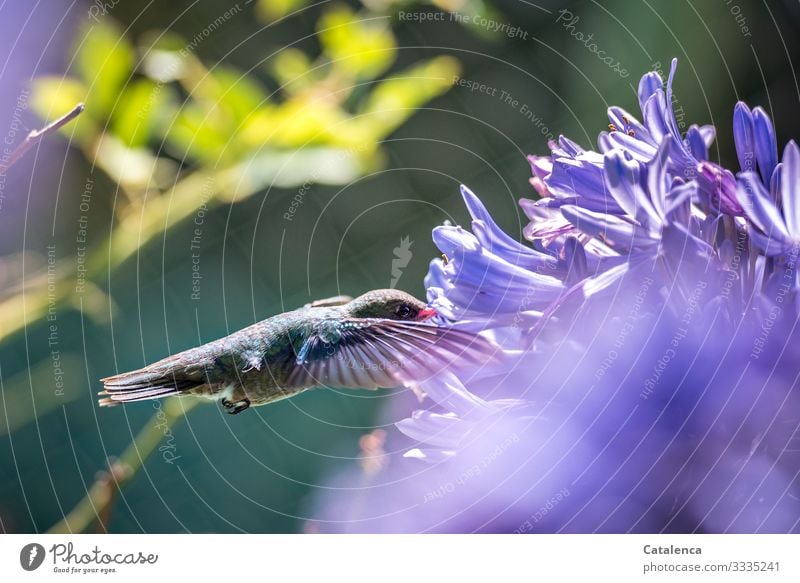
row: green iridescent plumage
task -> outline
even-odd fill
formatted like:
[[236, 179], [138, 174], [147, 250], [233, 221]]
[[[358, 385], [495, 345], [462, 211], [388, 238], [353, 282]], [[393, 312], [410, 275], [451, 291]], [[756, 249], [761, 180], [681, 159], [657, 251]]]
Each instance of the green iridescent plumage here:
[[408, 294], [395, 290], [374, 290], [353, 300], [343, 297], [313, 303], [302, 308], [274, 316], [220, 339], [166, 358], [142, 369], [103, 379], [105, 389], [100, 404], [104, 406], [177, 394], [189, 394], [219, 399], [228, 412], [237, 413], [253, 405], [260, 405], [288, 397], [314, 386], [330, 386], [371, 389], [396, 386], [434, 373], [444, 365], [459, 358], [477, 359], [494, 346], [478, 336], [425, 323], [435, 312]]

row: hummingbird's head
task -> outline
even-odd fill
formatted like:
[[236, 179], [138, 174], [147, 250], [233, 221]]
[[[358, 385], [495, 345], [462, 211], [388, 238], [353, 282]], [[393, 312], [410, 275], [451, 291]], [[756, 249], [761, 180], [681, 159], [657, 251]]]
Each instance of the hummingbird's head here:
[[374, 290], [357, 297], [348, 304], [347, 308], [350, 315], [357, 318], [378, 318], [409, 321], [424, 321], [436, 315], [435, 310], [426, 306], [423, 302], [404, 292], [392, 289]]

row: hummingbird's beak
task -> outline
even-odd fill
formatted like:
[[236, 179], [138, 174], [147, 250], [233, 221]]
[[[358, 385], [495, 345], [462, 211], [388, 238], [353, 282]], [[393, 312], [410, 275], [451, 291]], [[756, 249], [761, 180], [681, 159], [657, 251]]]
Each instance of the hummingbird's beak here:
[[419, 311], [415, 319], [417, 321], [425, 321], [437, 315], [438, 314], [436, 310], [432, 308], [425, 308]]

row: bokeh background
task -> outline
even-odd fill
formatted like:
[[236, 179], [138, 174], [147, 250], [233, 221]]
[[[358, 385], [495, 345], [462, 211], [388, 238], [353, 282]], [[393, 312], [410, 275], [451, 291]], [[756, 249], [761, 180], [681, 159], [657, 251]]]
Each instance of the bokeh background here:
[[526, 154], [547, 152], [547, 140], [564, 133], [589, 145], [607, 123], [605, 109], [611, 103], [636, 111], [635, 83], [648, 70], [668, 71], [671, 57], [679, 58], [675, 90], [679, 122], [716, 124], [720, 147], [711, 156], [735, 167], [730, 122], [736, 100], [764, 106], [776, 122], [779, 144], [799, 134], [797, 58], [800, 11], [798, 3], [737, 0], [699, 3], [658, 0], [595, 2], [437, 0], [433, 2], [264, 0], [148, 2], [35, 2], [9, 0], [0, 7], [0, 131], [7, 153], [31, 131], [85, 101], [87, 111], [0, 176], [0, 531], [217, 532], [301, 532], [315, 529], [310, 500], [342, 469], [404, 448], [391, 423], [408, 411], [414, 397], [392, 389], [369, 394], [319, 390], [232, 418], [213, 405], [180, 400], [100, 410], [97, 405], [98, 378], [142, 365], [315, 299], [395, 285], [422, 298], [427, 262], [437, 254], [429, 233], [437, 223], [466, 221], [457, 185], [469, 184], [508, 233], [520, 234], [524, 219], [516, 200], [533, 196]]

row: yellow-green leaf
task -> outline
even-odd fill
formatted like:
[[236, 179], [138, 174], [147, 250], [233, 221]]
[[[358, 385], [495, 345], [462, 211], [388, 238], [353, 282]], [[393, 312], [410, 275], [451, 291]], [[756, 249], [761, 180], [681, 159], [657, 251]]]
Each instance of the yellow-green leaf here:
[[232, 67], [224, 66], [217, 66], [211, 74], [216, 82], [217, 94], [217, 103], [228, 110], [232, 114], [235, 125], [230, 131], [235, 130], [239, 123], [257, 111], [265, 102], [266, 94], [263, 88], [255, 79]]
[[388, 17], [376, 16], [362, 18], [345, 6], [340, 6], [327, 11], [318, 22], [319, 39], [324, 52], [331, 60], [334, 68], [344, 74], [362, 78], [375, 78], [390, 66], [396, 55], [396, 43], [393, 35], [388, 26]]
[[127, 87], [121, 96], [119, 103], [113, 114], [112, 128], [114, 135], [129, 147], [136, 147], [145, 145], [150, 137], [158, 116], [158, 112], [162, 110], [162, 105], [167, 96], [164, 86], [153, 82], [148, 79], [138, 79]]
[[286, 48], [277, 55], [272, 64], [271, 70], [276, 80], [282, 87], [283, 91], [289, 94], [293, 94], [310, 88], [319, 76], [310, 71], [311, 67], [311, 63], [306, 54], [297, 49], [291, 48]]
[[362, 115], [357, 118], [357, 122], [370, 130], [376, 140], [381, 139], [393, 131], [414, 113], [416, 109], [432, 99], [446, 92], [452, 85], [454, 77], [459, 74], [460, 66], [457, 60], [448, 56], [441, 56], [413, 66], [397, 75], [380, 82], [367, 98], [359, 110]]
[[98, 23], [92, 23], [83, 27], [83, 34], [78, 37], [77, 69], [84, 82], [91, 89], [87, 101], [87, 108], [91, 108], [100, 113], [109, 113], [117, 100], [120, 91], [131, 75], [135, 56], [133, 49], [117, 27], [110, 24], [107, 18]]
[[271, 22], [283, 17], [307, 5], [309, 0], [260, 0], [256, 6], [256, 13], [263, 21]]
[[[73, 79], [51, 76], [45, 76], [35, 79], [32, 83], [32, 93], [30, 102], [33, 110], [44, 122], [50, 122], [64, 115], [74, 108], [77, 103], [86, 101], [87, 88], [80, 82]], [[79, 143], [86, 144], [96, 136], [98, 132], [96, 120], [88, 107], [85, 112], [74, 120], [59, 130], [64, 136], [74, 136]]]
[[215, 164], [219, 161], [220, 157], [235, 158], [239, 151], [237, 141], [230, 139], [229, 124], [219, 118], [225, 118], [218, 110], [209, 112], [194, 103], [184, 104], [175, 113], [170, 126], [163, 137], [170, 146], [175, 156], [179, 158], [188, 157], [198, 161]]

